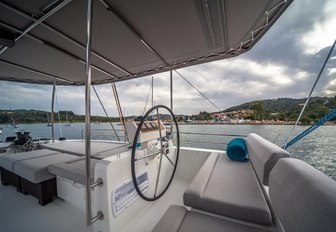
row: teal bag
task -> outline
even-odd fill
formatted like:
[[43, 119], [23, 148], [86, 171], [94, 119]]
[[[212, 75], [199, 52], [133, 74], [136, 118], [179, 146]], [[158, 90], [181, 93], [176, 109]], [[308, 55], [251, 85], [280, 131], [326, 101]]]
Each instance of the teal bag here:
[[244, 162], [248, 161], [247, 154], [248, 154], [247, 151], [245, 143], [245, 140], [242, 138], [235, 138], [228, 143], [226, 151], [227, 155], [231, 160]]

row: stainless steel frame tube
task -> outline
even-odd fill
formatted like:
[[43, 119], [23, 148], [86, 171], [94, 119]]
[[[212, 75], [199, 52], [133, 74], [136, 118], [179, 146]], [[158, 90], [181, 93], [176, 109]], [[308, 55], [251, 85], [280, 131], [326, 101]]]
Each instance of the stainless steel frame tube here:
[[87, 11], [87, 31], [85, 65], [86, 82], [85, 89], [85, 148], [86, 184], [86, 222], [87, 226], [91, 225], [92, 221], [91, 195], [91, 178], [90, 167], [91, 145], [91, 127], [90, 123], [91, 109], [91, 44], [92, 22], [92, 16], [93, 0], [88, 0]]

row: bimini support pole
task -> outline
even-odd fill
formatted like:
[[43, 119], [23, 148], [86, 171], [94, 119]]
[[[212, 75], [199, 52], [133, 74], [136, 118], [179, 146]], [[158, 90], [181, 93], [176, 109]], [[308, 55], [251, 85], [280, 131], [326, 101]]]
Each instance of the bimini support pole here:
[[155, 107], [154, 106], [154, 87], [153, 89], [154, 85], [154, 78], [152, 75], [151, 88], [152, 89], [151, 96], [151, 108]]
[[52, 129], [51, 127], [52, 132], [51, 130], [52, 136], [52, 141], [53, 143], [55, 139], [54, 126], [54, 109], [55, 97], [56, 83], [56, 79], [54, 79], [53, 82], [52, 96], [51, 107], [51, 121]]
[[[170, 108], [173, 113], [173, 70], [171, 67], [170, 72]], [[171, 115], [170, 126], [171, 134], [173, 134], [173, 118]]]
[[92, 16], [93, 0], [88, 0], [87, 11], [87, 33], [86, 44], [85, 67], [86, 80], [85, 89], [85, 150], [86, 184], [86, 222], [87, 226], [91, 225], [92, 214], [91, 197], [91, 178], [90, 167], [91, 145], [91, 127], [90, 123], [91, 107], [91, 43], [92, 21]]
[[88, 227], [90, 225], [97, 220], [102, 220], [104, 217], [101, 211], [97, 212], [96, 216], [92, 218], [91, 192], [91, 189], [96, 186], [102, 186], [102, 180], [99, 178], [96, 183], [91, 183], [90, 163], [91, 153], [91, 127], [90, 123], [91, 109], [91, 44], [92, 22], [93, 0], [88, 0], [87, 13], [87, 32], [85, 62], [85, 72], [86, 76], [85, 93], [85, 157], [86, 179], [86, 223]]
[[170, 108], [173, 113], [173, 71], [174, 70], [170, 69]]

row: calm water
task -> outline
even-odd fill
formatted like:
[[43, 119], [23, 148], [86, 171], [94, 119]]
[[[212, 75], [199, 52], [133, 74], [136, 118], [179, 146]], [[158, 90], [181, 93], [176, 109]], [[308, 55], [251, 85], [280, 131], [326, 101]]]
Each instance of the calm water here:
[[[293, 157], [303, 160], [336, 180], [336, 126], [323, 126], [318, 129], [288, 149]], [[241, 134], [246, 135], [252, 132], [259, 134], [268, 140], [282, 146], [286, 140], [292, 126], [286, 125], [197, 125], [180, 125], [180, 132], [184, 132], [218, 134]], [[181, 134], [181, 145], [184, 146], [201, 148], [218, 149], [222, 150], [226, 148], [226, 144], [234, 137], [196, 135]], [[13, 135], [17, 130], [30, 130], [33, 138], [51, 137], [51, 127], [48, 127], [44, 124], [22, 124], [17, 128], [10, 128], [5, 125], [0, 126], [3, 132], [0, 136], [1, 141], [7, 136]], [[60, 137], [62, 130], [62, 135], [68, 139], [81, 139], [84, 126], [82, 122], [70, 127], [62, 125], [60, 130], [59, 125], [56, 125], [55, 130], [56, 138]], [[116, 137], [109, 123], [103, 123], [98, 125], [92, 123], [92, 139], [107, 140], [116, 140]], [[307, 128], [299, 126], [295, 134]], [[120, 129], [120, 126], [114, 124], [115, 128]], [[117, 133], [121, 136], [122, 132]]]

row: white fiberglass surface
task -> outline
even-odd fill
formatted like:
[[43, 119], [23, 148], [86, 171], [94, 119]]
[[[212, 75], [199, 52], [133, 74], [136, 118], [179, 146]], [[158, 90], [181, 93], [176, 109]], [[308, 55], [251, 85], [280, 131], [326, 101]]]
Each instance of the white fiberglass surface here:
[[85, 222], [85, 215], [74, 208], [61, 199], [56, 199], [51, 203], [44, 206], [40, 206], [37, 199], [30, 195], [25, 195], [18, 193], [14, 187], [0, 185], [0, 231], [12, 231], [19, 232], [23, 231], [46, 232], [44, 231], [53, 232], [65, 231], [70, 232], [80, 232], [92, 231], [90, 227], [86, 227]]
[[187, 148], [182, 148], [180, 151], [180, 155], [175, 176], [167, 192], [159, 199], [155, 201], [146, 203], [142, 211], [138, 213], [136, 217], [132, 218], [129, 224], [122, 230], [124, 232], [137, 231], [151, 231], [169, 207], [169, 206], [173, 204], [178, 205], [183, 205], [183, 194], [189, 185], [193, 178], [210, 154], [211, 152], [210, 150], [206, 150]]
[[[62, 231], [77, 232], [93, 231], [92, 227], [86, 227], [85, 218], [85, 213], [80, 211], [64, 200], [57, 198], [51, 203], [44, 206], [40, 206], [37, 199], [30, 195], [25, 195], [18, 193], [14, 187], [0, 185], [0, 231], [31, 231], [38, 232], [43, 231], [54, 232]], [[120, 231], [150, 231], [156, 224], [171, 204], [183, 205], [183, 194], [192, 179], [211, 152], [209, 151], [197, 149], [184, 149], [180, 150], [180, 155], [175, 177], [168, 190], [159, 200], [152, 202], [145, 203], [144, 206], [136, 216], [128, 219], [128, 224]]]
[[178, 205], [183, 205], [183, 193], [187, 188], [189, 183], [185, 181], [175, 178], [168, 190], [161, 198], [153, 202], [149, 202], [146, 208], [140, 213], [138, 215], [122, 232], [136, 232], [143, 231], [141, 232], [151, 231], [166, 211], [169, 207], [169, 206], [173, 204]]

